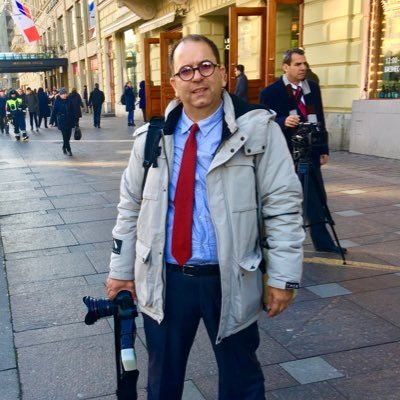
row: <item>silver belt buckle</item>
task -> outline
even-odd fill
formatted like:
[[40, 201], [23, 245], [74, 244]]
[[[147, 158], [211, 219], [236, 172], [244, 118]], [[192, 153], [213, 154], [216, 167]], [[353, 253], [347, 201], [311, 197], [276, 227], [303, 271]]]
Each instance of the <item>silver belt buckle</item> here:
[[182, 266], [183, 272], [183, 274], [187, 276], [193, 276], [191, 277], [195, 276], [194, 274], [190, 273], [190, 269], [195, 267], [192, 265], [185, 264]]

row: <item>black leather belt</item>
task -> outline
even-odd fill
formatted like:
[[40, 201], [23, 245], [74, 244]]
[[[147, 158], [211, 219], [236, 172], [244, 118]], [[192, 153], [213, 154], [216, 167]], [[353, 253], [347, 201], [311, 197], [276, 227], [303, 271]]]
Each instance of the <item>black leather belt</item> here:
[[219, 264], [214, 264], [192, 265], [188, 265], [186, 264], [182, 266], [170, 263], [166, 263], [166, 268], [171, 271], [181, 273], [188, 276], [198, 277], [205, 276], [216, 276], [220, 274]]

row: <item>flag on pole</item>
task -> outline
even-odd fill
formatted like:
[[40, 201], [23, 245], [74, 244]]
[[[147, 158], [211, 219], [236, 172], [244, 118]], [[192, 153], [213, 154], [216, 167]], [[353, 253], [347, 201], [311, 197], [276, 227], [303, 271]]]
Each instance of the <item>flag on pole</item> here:
[[41, 39], [28, 8], [16, 0], [12, 0], [12, 6], [13, 8], [12, 13], [12, 17], [16, 25], [23, 35], [26, 42], [30, 43]]

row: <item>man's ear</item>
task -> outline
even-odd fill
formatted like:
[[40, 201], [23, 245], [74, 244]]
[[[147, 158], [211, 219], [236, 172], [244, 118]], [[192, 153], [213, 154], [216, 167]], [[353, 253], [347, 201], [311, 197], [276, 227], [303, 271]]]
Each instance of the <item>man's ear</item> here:
[[228, 79], [226, 68], [223, 66], [222, 65], [219, 69], [221, 75], [222, 81], [222, 86], [226, 86]]
[[170, 84], [174, 90], [175, 92], [175, 96], [178, 97], [176, 89], [176, 82], [174, 77], [171, 77], [169, 81], [170, 83]]
[[282, 68], [285, 74], [287, 71], [289, 66], [287, 65], [289, 64], [284, 63], [282, 66]]

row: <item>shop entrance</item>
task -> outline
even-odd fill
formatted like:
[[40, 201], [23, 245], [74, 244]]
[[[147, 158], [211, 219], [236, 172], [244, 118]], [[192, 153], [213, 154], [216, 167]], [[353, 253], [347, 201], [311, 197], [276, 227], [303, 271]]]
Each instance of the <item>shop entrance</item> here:
[[168, 58], [174, 43], [182, 38], [182, 33], [177, 31], [170, 32], [160, 32], [160, 38], [144, 38], [144, 55], [145, 77], [146, 107], [146, 115], [147, 119], [153, 116], [160, 116], [164, 114], [164, 111], [169, 102], [175, 97], [174, 91], [169, 82], [170, 75]]
[[[258, 103], [260, 91], [267, 85], [275, 81], [281, 74], [281, 62], [284, 51], [292, 47], [301, 46], [302, 42], [301, 34], [302, 30], [303, 0], [268, 0], [266, 7], [229, 7], [206, 14], [200, 15], [205, 19], [209, 19], [212, 24], [216, 21], [226, 27], [225, 39], [224, 60], [228, 74], [228, 90], [233, 93], [235, 86], [234, 65], [239, 64], [245, 65], [245, 73], [248, 78], [249, 96], [249, 103]], [[174, 92], [169, 82], [170, 74], [168, 62], [168, 55], [174, 43], [182, 37], [181, 31], [160, 32], [160, 38], [144, 38], [144, 55], [146, 98], [146, 112], [147, 118], [163, 115], [168, 102], [174, 98]]]

